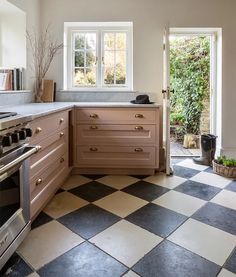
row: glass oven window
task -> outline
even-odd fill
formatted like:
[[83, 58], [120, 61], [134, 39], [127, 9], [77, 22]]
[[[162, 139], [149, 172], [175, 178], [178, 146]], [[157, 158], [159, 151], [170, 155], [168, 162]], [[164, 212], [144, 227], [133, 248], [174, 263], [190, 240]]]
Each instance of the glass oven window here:
[[3, 226], [20, 207], [20, 177], [19, 170], [18, 170], [2, 181], [0, 179], [0, 228]]

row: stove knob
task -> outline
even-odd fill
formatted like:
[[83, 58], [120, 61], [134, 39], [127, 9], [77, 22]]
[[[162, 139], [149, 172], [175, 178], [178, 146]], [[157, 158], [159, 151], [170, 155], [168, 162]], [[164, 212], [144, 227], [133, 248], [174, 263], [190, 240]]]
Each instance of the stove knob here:
[[20, 139], [20, 137], [18, 131], [16, 131], [11, 135], [12, 139], [13, 144], [14, 143], [18, 143]]
[[2, 146], [5, 147], [11, 146], [12, 142], [12, 138], [10, 134], [6, 134], [8, 135], [4, 135], [2, 139]]
[[28, 137], [32, 137], [33, 133], [33, 132], [31, 128], [27, 128], [25, 129], [26, 133], [27, 138]]
[[25, 140], [26, 138], [26, 131], [24, 130], [20, 130], [19, 133], [20, 140]]

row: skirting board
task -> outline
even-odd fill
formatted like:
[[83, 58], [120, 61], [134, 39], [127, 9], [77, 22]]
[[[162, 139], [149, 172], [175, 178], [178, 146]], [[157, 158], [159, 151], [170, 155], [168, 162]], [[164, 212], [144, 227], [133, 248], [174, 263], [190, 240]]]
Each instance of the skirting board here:
[[76, 168], [76, 167], [72, 169], [72, 175], [83, 174], [98, 174], [119, 175], [155, 175], [156, 170], [154, 169], [141, 169], [123, 168], [125, 169], [119, 168]]

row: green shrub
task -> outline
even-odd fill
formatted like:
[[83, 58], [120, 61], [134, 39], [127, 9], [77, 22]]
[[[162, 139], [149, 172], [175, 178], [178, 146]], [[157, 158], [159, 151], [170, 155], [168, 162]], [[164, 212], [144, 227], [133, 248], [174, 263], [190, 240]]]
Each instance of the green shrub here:
[[170, 124], [173, 125], [182, 125], [184, 123], [184, 119], [185, 119], [183, 115], [179, 113], [171, 113], [170, 116]]

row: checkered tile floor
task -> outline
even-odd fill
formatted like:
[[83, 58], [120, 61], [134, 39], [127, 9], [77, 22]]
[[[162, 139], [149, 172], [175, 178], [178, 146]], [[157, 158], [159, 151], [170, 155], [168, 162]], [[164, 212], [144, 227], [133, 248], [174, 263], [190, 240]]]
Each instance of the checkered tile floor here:
[[224, 178], [214, 174], [211, 168], [194, 164], [191, 159], [173, 159], [175, 175], [171, 177], [161, 174], [154, 176], [72, 176], [57, 193], [54, 198], [34, 222], [31, 232], [3, 270], [1, 276], [84, 276], [113, 276], [133, 276], [178, 276], [183, 277], [216, 276], [225, 277], [236, 276], [236, 181]]

